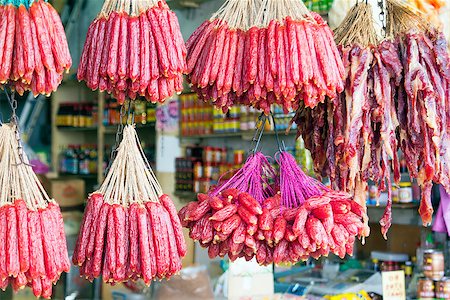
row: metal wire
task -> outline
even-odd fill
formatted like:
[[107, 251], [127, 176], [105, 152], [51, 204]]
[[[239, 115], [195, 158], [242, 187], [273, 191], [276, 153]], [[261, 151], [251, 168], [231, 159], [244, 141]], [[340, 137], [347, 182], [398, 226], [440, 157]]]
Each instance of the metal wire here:
[[270, 115], [271, 113], [272, 120], [273, 122], [275, 135], [279, 151], [286, 151], [284, 141], [280, 141], [279, 135], [276, 123], [274, 114], [271, 111]]
[[384, 0], [379, 0], [378, 3], [379, 9], [380, 7], [380, 12], [379, 19], [381, 23], [382, 29], [381, 33], [383, 37], [386, 37], [387, 32], [386, 31], [386, 15], [384, 7]]
[[19, 120], [16, 111], [17, 111], [18, 103], [16, 99], [15, 98], [15, 91], [11, 91], [11, 96], [9, 95], [7, 86], [3, 89], [11, 109], [11, 114], [10, 123], [14, 125], [15, 136], [17, 143], [18, 147], [17, 148], [19, 159], [19, 163], [12, 165], [14, 166], [18, 166], [22, 165], [33, 166], [25, 161], [24, 156], [24, 152], [21, 139], [21, 134], [19, 126]]
[[267, 118], [264, 113], [260, 113], [262, 114], [258, 117], [258, 121], [257, 121], [255, 134], [252, 140], [252, 146], [253, 144], [255, 145], [251, 151], [250, 150], [250, 154], [253, 154], [257, 152], [265, 129], [265, 125], [267, 121]]
[[[131, 100], [129, 100], [129, 104], [128, 109], [126, 112], [125, 105], [126, 107], [126, 102], [120, 106], [119, 115], [119, 122], [116, 133], [115, 139], [115, 143], [111, 151], [110, 160], [108, 166], [105, 170], [105, 174], [107, 174], [113, 162], [116, 157], [123, 133], [124, 125], [128, 124], [128, 116], [130, 112], [131, 104]], [[127, 119], [124, 121], [125, 117]], [[134, 115], [133, 118], [134, 120]]]

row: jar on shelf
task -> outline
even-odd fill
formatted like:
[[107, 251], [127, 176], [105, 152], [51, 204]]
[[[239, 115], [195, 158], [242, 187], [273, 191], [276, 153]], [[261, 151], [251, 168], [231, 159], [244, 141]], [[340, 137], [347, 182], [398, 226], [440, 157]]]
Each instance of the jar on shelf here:
[[411, 182], [401, 182], [399, 185], [398, 194], [398, 198], [400, 203], [411, 203], [413, 200], [413, 191]]

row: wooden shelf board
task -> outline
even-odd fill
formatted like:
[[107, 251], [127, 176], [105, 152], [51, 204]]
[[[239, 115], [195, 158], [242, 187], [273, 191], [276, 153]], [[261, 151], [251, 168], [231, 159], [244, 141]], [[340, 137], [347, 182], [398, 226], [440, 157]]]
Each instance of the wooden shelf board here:
[[[243, 131], [228, 133], [219, 133], [207, 134], [199, 135], [185, 136], [181, 136], [181, 139], [210, 139], [214, 138], [231, 137], [239, 137], [247, 139], [252, 139], [255, 133], [255, 131], [251, 130], [253, 131]], [[288, 136], [292, 136], [297, 134], [296, 130], [291, 130], [288, 135], [284, 132], [286, 131], [279, 131], [278, 133], [280, 137]], [[275, 135], [275, 131], [266, 131], [265, 130], [264, 135]]]

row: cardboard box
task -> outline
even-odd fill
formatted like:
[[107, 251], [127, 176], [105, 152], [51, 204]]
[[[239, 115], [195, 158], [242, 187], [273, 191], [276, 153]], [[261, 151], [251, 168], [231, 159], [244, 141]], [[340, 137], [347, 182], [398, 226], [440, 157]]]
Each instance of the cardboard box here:
[[45, 189], [51, 198], [55, 199], [61, 207], [74, 207], [78, 206], [83, 205], [87, 197], [85, 189], [85, 181], [81, 179], [51, 179], [44, 177], [40, 177], [41, 181]]

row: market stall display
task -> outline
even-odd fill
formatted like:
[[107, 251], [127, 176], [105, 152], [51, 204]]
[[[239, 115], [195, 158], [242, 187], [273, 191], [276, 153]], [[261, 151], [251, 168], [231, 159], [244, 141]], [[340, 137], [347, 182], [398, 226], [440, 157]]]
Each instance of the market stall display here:
[[128, 124], [123, 130], [123, 138], [117, 150], [117, 154], [100, 189], [89, 197], [73, 257], [73, 264], [80, 266], [80, 274], [89, 280], [102, 276], [104, 282], [112, 284], [142, 278], [147, 285], [151, 284], [152, 280], [169, 278], [181, 270], [181, 258], [185, 256], [187, 250], [179, 218], [175, 207], [170, 197], [164, 194], [141, 148], [134, 126]]
[[109, 92], [121, 104], [128, 98], [134, 100], [140, 95], [152, 102], [163, 102], [174, 94], [183, 91], [183, 74], [186, 70], [185, 60], [186, 50], [175, 13], [171, 11], [164, 0], [148, 0], [142, 1], [120, 0], [106, 0], [99, 15], [90, 25], [77, 74], [78, 80], [84, 80], [90, 89]]
[[30, 91], [36, 96], [40, 94], [48, 96], [57, 89], [62, 80], [63, 73], [71, 68], [72, 62], [63, 25], [57, 12], [48, 2], [43, 0], [19, 1], [10, 1], [2, 0], [0, 6], [0, 87], [9, 84], [18, 94], [23, 95], [25, 91]]
[[334, 99], [343, 89], [344, 68], [333, 39], [333, 34], [319, 14], [309, 12], [302, 1], [273, 0], [255, 1], [242, 1], [228, 0], [211, 19], [204, 22], [192, 35], [187, 42], [187, 54], [188, 79], [192, 86], [202, 100], [213, 103], [217, 107], [226, 111], [235, 104], [243, 104], [255, 107], [269, 113], [271, 105], [275, 103], [282, 105], [285, 110], [297, 109], [300, 103], [313, 108], [327, 96]]
[[17, 129], [15, 124], [2, 124], [0, 128], [1, 149], [0, 178], [2, 190], [0, 197], [0, 238], [2, 242], [0, 246], [0, 289], [5, 290], [10, 284], [15, 292], [27, 286], [31, 287], [35, 296], [50, 299], [53, 285], [58, 281], [62, 272], [68, 272], [70, 268], [63, 221], [60, 209], [57, 203], [49, 198], [29, 164], [17, 138]]

